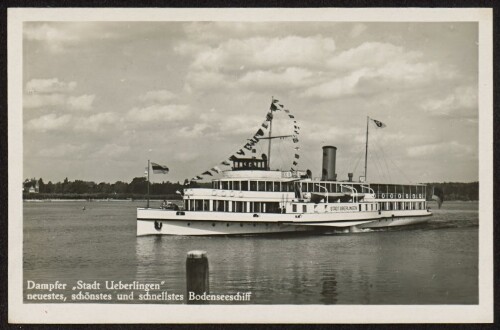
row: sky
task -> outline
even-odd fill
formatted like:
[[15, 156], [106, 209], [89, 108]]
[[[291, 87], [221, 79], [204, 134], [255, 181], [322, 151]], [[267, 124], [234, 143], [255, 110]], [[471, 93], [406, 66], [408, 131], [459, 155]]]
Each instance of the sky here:
[[[25, 22], [23, 28], [23, 178], [43, 178], [44, 182], [76, 179], [99, 182], [129, 181], [143, 175], [148, 160], [170, 167], [168, 175], [152, 175], [151, 181], [183, 181], [215, 166], [240, 149], [262, 125], [273, 97], [294, 115], [300, 130], [298, 145], [286, 139], [273, 143], [271, 167], [289, 169], [296, 147], [300, 147], [299, 169], [310, 169], [315, 177], [321, 176], [322, 145], [337, 146], [337, 171], [339, 180], [347, 179], [347, 172], [354, 172], [355, 179], [363, 174], [367, 116], [383, 122], [386, 128], [369, 125], [368, 181], [376, 182], [411, 182], [478, 181], [478, 24], [469, 22], [429, 23], [295, 22]], [[274, 115], [273, 134], [286, 134], [295, 123], [281, 110]], [[258, 144], [258, 155], [267, 151], [267, 141]]]

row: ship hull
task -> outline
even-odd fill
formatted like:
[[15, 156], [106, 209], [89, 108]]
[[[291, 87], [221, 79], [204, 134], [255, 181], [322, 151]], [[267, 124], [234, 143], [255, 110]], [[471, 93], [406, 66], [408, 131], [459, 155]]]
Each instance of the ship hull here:
[[225, 235], [258, 235], [265, 234], [290, 233], [312, 231], [317, 229], [310, 226], [300, 226], [269, 222], [249, 222], [241, 223], [216, 221], [218, 222], [204, 221], [192, 221], [160, 220], [156, 221], [157, 224], [162, 223], [155, 226], [155, 221], [149, 220], [137, 220], [137, 236], [156, 235], [200, 236]]
[[426, 211], [399, 212], [399, 214], [383, 212], [346, 213], [342, 214], [302, 214], [298, 216], [294, 214], [255, 214], [235, 213], [170, 211], [155, 209], [138, 209], [137, 230], [137, 236], [158, 235], [202, 236], [213, 235], [252, 235], [320, 231], [329, 231], [354, 232], [363, 228], [377, 228], [410, 225], [429, 221], [431, 213]]

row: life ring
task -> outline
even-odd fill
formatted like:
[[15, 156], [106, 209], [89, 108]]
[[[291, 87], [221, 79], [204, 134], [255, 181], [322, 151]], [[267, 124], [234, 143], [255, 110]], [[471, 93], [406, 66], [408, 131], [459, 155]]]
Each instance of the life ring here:
[[157, 230], [161, 230], [162, 226], [162, 222], [155, 221], [154, 224], [155, 229]]

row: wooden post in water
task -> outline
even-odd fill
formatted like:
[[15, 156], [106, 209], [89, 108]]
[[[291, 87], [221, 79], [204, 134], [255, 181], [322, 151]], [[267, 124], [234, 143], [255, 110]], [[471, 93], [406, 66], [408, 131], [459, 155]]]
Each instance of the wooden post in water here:
[[189, 300], [190, 292], [192, 292], [196, 295], [203, 295], [203, 293], [209, 293], [209, 268], [207, 255], [206, 251], [195, 250], [187, 252], [186, 267], [186, 283], [188, 303], [204, 303], [204, 300]]

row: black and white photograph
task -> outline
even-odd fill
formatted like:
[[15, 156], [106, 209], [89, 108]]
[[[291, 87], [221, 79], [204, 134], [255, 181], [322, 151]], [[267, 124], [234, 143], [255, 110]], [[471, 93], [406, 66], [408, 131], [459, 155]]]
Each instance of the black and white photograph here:
[[8, 13], [9, 35], [9, 323], [299, 323], [493, 322], [493, 231], [492, 9], [228, 9], [10, 9]]

